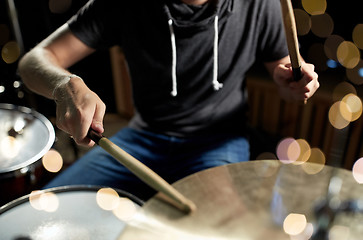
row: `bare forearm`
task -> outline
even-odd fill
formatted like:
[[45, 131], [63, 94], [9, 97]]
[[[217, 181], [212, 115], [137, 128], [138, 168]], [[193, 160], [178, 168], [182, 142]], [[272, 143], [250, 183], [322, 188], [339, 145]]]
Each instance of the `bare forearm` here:
[[41, 95], [56, 100], [56, 126], [72, 136], [76, 143], [89, 146], [93, 146], [94, 142], [87, 138], [88, 130], [91, 128], [102, 134], [103, 130], [103, 119], [106, 107], [100, 98], [92, 91], [85, 84], [80, 77], [71, 74], [67, 69], [75, 63], [94, 52], [95, 50], [87, 46], [74, 35], [65, 24], [59, 28], [52, 34], [23, 57], [19, 63], [19, 72], [26, 86], [31, 90]]
[[53, 90], [58, 86], [67, 80], [70, 73], [65, 69], [59, 66], [56, 60], [50, 51], [41, 47], [36, 47], [24, 56], [19, 63], [19, 72], [22, 79], [26, 86], [31, 90], [38, 94], [51, 99], [52, 97]]
[[69, 29], [67, 24], [64, 24], [48, 37], [40, 43], [22, 58], [19, 64], [19, 72], [24, 82], [29, 89], [48, 98], [52, 98], [52, 94], [55, 88], [56, 88], [63, 83], [69, 80], [70, 73], [68, 72], [67, 68], [93, 52], [95, 50], [88, 47], [75, 36], [72, 33]]

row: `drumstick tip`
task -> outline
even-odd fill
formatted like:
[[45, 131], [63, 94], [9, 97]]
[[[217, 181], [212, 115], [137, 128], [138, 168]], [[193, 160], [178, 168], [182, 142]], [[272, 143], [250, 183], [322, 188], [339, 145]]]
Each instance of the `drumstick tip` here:
[[191, 201], [188, 201], [187, 205], [186, 203], [185, 206], [185, 212], [188, 214], [190, 214], [194, 213], [197, 209], [196, 205]]
[[163, 192], [159, 192], [156, 196], [157, 199], [162, 201], [165, 203], [169, 204], [169, 205], [174, 207], [183, 212], [183, 213], [190, 214], [194, 213], [197, 209], [196, 205], [190, 200], [186, 198], [179, 193], [175, 194], [178, 196], [177, 199], [173, 196], [168, 195]]

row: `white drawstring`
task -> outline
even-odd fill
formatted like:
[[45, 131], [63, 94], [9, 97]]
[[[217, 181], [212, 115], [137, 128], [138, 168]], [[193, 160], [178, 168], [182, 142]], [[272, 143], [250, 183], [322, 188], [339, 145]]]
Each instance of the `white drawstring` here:
[[217, 91], [224, 86], [223, 85], [223, 84], [218, 82], [218, 37], [219, 33], [218, 26], [218, 15], [215, 16], [214, 27], [215, 32], [214, 41], [214, 54], [213, 73], [213, 83], [212, 81], [215, 90]]
[[177, 90], [176, 71], [176, 58], [177, 60], [176, 52], [176, 48], [175, 35], [173, 27], [173, 23], [172, 19], [168, 19], [170, 20], [168, 21], [171, 38], [172, 56], [172, 73], [171, 71], [172, 79], [172, 90], [171, 95], [175, 97], [176, 95], [177, 97]]
[[[177, 88], [176, 67], [177, 56], [176, 47], [176, 43], [174, 30], [173, 25], [173, 20], [169, 18], [168, 22], [170, 33], [172, 52], [172, 66], [171, 70], [172, 80], [172, 89], [171, 94], [173, 97], [177, 96]], [[223, 83], [218, 82], [218, 31], [219, 33], [218, 26], [218, 15], [215, 16], [214, 26], [215, 36], [214, 36], [213, 57], [214, 62], [213, 63], [213, 79], [212, 83], [214, 88], [214, 90], [218, 91], [219, 89], [223, 87]]]

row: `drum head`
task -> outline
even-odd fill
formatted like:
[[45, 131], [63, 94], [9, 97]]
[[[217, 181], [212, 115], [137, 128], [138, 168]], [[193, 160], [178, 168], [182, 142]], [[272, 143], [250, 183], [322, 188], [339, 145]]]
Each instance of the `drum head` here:
[[54, 129], [49, 120], [39, 113], [26, 107], [20, 107], [9, 104], [0, 104], [0, 174], [2, 174], [20, 169], [33, 163], [40, 159], [51, 147], [55, 139]]
[[[104, 188], [92, 186], [65, 186], [46, 190], [36, 194], [30, 194], [14, 201], [0, 208], [0, 225], [1, 239], [7, 239], [11, 240], [20, 239], [52, 240], [79, 239], [85, 240], [92, 239], [100, 239], [105, 240], [117, 238], [123, 230], [127, 218], [132, 216], [132, 214], [138, 210], [143, 202], [132, 195], [120, 190], [113, 190], [109, 188]], [[100, 198], [99, 194], [101, 189], [106, 190]], [[113, 205], [113, 208], [107, 208], [106, 205]], [[117, 195], [112, 195], [112, 191], [117, 193]], [[102, 199], [107, 203], [102, 203]]]

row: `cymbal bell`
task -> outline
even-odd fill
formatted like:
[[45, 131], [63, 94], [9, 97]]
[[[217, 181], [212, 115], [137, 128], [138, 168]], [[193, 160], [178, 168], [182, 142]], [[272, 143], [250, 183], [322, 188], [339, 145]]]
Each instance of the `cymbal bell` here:
[[[187, 177], [173, 184], [175, 188], [197, 205], [197, 210], [191, 214], [186, 214], [160, 200], [158, 194], [148, 201], [144, 205], [128, 224], [120, 236], [118, 240], [139, 239], [159, 239], [242, 239], [276, 239], [280, 240], [305, 239], [301, 234], [312, 235], [316, 221], [315, 208], [320, 201], [326, 197], [327, 191], [332, 174], [341, 178], [343, 183], [339, 196], [341, 201], [352, 199], [363, 199], [363, 189], [354, 180], [350, 171], [326, 166], [319, 172], [315, 174], [306, 173], [300, 165], [283, 164], [276, 160], [260, 160], [227, 165], [205, 170]], [[292, 222], [289, 230], [287, 220], [290, 216], [299, 220], [301, 222]], [[305, 224], [301, 230], [297, 229], [298, 224]], [[351, 226], [352, 231], [357, 227]]]

